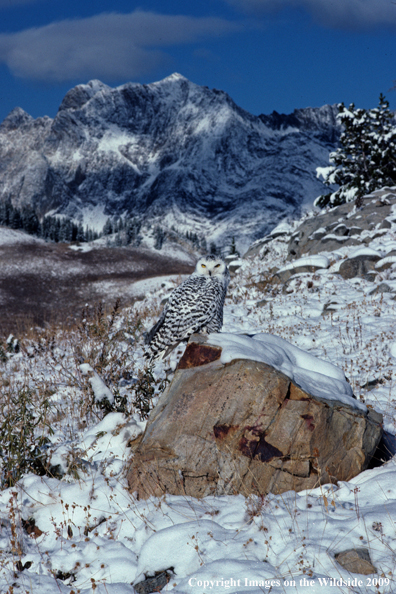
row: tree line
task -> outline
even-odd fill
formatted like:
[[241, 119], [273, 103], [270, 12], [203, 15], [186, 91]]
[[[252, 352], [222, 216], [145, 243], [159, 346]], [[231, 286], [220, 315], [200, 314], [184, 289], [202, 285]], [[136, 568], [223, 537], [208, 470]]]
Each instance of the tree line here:
[[20, 208], [16, 207], [15, 207], [10, 200], [0, 203], [0, 225], [6, 226], [12, 229], [25, 231], [27, 233], [43, 239], [46, 241], [61, 242], [83, 242], [92, 241], [98, 238], [101, 234], [94, 230], [83, 226], [82, 223], [76, 223], [67, 218], [60, 218], [49, 215], [45, 216], [40, 220], [34, 209], [30, 205], [25, 205]]
[[10, 200], [0, 203], [0, 225], [19, 230], [51, 242], [88, 242], [93, 241], [103, 236], [115, 235], [114, 245], [118, 246], [125, 245], [138, 245], [140, 241], [139, 234], [141, 227], [141, 223], [133, 218], [112, 217], [108, 218], [101, 232], [97, 231], [82, 224], [74, 222], [70, 218], [47, 215], [40, 219], [34, 209], [30, 205], [25, 205], [20, 208], [13, 205]]

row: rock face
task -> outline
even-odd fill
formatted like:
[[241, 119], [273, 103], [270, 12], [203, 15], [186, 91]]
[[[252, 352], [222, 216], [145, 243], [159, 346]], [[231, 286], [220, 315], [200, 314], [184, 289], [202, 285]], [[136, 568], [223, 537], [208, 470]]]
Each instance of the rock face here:
[[224, 365], [220, 360], [222, 349], [205, 343], [206, 337], [193, 335], [167, 392], [162, 395], [132, 460], [128, 474], [129, 488], [141, 498], [167, 493], [188, 495], [200, 498], [208, 495], [281, 493], [291, 489], [300, 490], [339, 480], [348, 480], [366, 468], [381, 436], [381, 415], [371, 410], [362, 410], [336, 400], [325, 400], [306, 393], [285, 375], [265, 363], [249, 360], [238, 359]]
[[226, 93], [193, 84], [181, 75], [175, 74], [161, 81], [147, 85], [128, 83], [114, 89], [96, 80], [76, 87], [66, 94], [54, 119], [46, 117], [35, 120], [18, 107], [0, 125], [0, 200], [12, 199], [14, 206], [33, 205], [42, 215], [50, 211], [67, 215], [92, 226], [89, 214], [102, 215], [102, 225], [106, 216], [128, 213], [132, 216], [170, 226], [188, 225], [205, 234], [208, 241], [214, 236], [217, 243], [223, 233], [229, 241], [233, 234], [241, 249], [272, 229], [281, 219], [290, 214], [298, 214], [302, 203], [311, 203], [323, 190], [323, 183], [316, 178], [316, 167], [328, 164], [328, 155], [337, 145], [340, 129], [335, 117], [338, 109], [334, 106], [297, 110], [291, 115], [254, 116], [238, 107]]
[[376, 234], [370, 234], [369, 242], [376, 236], [381, 236], [391, 224], [385, 217], [392, 218], [391, 205], [396, 202], [396, 187], [377, 191], [365, 197], [363, 201], [363, 208], [355, 210], [353, 203], [346, 203], [317, 216], [308, 218], [297, 230], [293, 235], [289, 243], [288, 250], [290, 259], [299, 258], [306, 253], [311, 255], [326, 251], [332, 251], [344, 246], [365, 245], [365, 236], [363, 232], [376, 230]]

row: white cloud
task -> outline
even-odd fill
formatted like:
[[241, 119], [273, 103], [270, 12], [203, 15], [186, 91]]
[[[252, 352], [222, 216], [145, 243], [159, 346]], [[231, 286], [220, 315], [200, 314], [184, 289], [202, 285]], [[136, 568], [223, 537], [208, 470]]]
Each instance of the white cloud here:
[[230, 4], [244, 10], [258, 12], [272, 12], [280, 10], [286, 7], [297, 7], [305, 9], [322, 25], [340, 29], [371, 29], [380, 26], [396, 28], [396, 4], [391, 0], [226, 0]]
[[162, 49], [175, 45], [192, 43], [210, 37], [214, 37], [234, 31], [239, 27], [236, 23], [218, 18], [197, 18], [178, 15], [164, 15], [148, 12], [136, 11], [129, 14], [110, 13], [82, 19], [60, 21], [38, 28], [34, 28], [11, 34], [0, 34], [0, 62], [5, 63], [15, 75], [26, 78], [50, 81], [63, 81], [81, 77], [110, 79], [133, 78], [148, 73], [167, 59], [167, 54]]

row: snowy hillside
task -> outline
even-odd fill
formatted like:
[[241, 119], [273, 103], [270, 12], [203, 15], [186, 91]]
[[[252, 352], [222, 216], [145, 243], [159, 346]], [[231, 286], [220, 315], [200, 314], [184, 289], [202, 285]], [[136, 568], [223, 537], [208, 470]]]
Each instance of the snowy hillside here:
[[286, 215], [298, 216], [302, 205], [309, 205], [323, 191], [323, 185], [316, 177], [316, 167], [327, 165], [329, 152], [334, 149], [339, 137], [339, 129], [335, 119], [336, 108], [329, 106], [299, 110], [290, 115], [254, 116], [238, 107], [226, 93], [198, 86], [177, 73], [159, 82], [147, 85], [129, 83], [114, 89], [98, 81], [75, 87], [66, 94], [54, 119], [43, 117], [35, 120], [18, 107], [0, 125], [0, 201], [11, 199], [14, 206], [33, 205], [41, 213], [62, 213], [100, 230], [108, 216], [127, 214], [170, 228], [174, 226], [181, 231], [192, 230], [205, 235], [208, 242], [227, 243], [235, 236], [242, 251], [254, 240], [270, 230]]
[[[0, 349], [3, 417], [0, 434], [3, 464], [3, 483], [19, 478], [18, 482], [0, 492], [0, 591], [9, 593], [61, 594], [131, 594], [150, 590], [146, 578], [155, 576], [163, 592], [201, 594], [209, 592], [254, 593], [270, 591], [274, 594], [317, 592], [322, 594], [393, 593], [396, 568], [396, 466], [393, 458], [383, 463], [380, 455], [373, 467], [351, 480], [306, 491], [247, 498], [240, 496], [208, 497], [201, 500], [171, 496], [139, 502], [127, 491], [124, 470], [132, 443], [145, 429], [139, 413], [147, 413], [152, 395], [154, 404], [183, 349], [155, 368], [153, 376], [143, 374], [143, 331], [151, 326], [174, 283], [168, 280], [132, 308], [120, 311], [115, 307], [107, 316], [99, 309], [85, 312], [79, 325], [72, 331], [49, 329], [7, 341]], [[225, 307], [224, 332], [246, 334], [271, 333], [343, 370], [358, 401], [383, 414], [388, 448], [395, 452], [396, 414], [395, 379], [396, 369], [396, 257], [396, 192], [381, 198], [390, 208], [386, 217], [350, 244], [334, 233], [338, 246], [309, 259], [309, 253], [294, 263], [294, 267], [316, 264], [316, 272], [298, 272], [282, 283], [273, 283], [273, 276], [291, 268], [287, 247], [301, 220], [285, 225], [259, 246], [257, 253], [244, 261], [231, 281]], [[334, 557], [347, 549], [365, 549], [376, 573], [348, 573]], [[377, 261], [370, 276], [342, 277], [340, 268], [355, 257], [373, 258]], [[109, 415], [96, 401], [105, 394], [115, 403]], [[365, 200], [375, 206], [379, 194]], [[40, 442], [48, 458], [40, 460]], [[7, 448], [11, 435], [15, 435], [14, 447]], [[51, 470], [53, 478], [44, 473], [43, 465]], [[350, 205], [352, 216], [362, 216]]]

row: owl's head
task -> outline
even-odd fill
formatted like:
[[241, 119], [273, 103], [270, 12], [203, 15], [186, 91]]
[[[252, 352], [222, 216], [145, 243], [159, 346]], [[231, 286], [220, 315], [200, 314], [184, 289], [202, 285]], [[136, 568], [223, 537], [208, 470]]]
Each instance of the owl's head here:
[[227, 269], [226, 265], [222, 259], [216, 256], [212, 255], [207, 255], [200, 258], [197, 263], [195, 271], [195, 274], [201, 275], [212, 276], [223, 276], [227, 273]]

